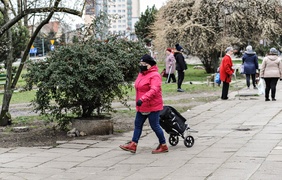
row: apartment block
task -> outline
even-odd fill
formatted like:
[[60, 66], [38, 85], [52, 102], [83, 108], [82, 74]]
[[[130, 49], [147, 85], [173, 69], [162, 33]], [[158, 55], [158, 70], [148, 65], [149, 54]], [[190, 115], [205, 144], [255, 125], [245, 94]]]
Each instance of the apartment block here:
[[139, 20], [140, 16], [140, 0], [100, 0], [92, 1], [94, 0], [89, 0], [85, 9], [84, 17], [84, 21], [85, 25], [90, 25], [94, 17], [97, 16], [102, 11], [107, 12], [108, 14], [111, 18], [111, 22], [110, 27], [108, 31], [114, 34], [121, 34], [127, 36], [135, 34], [134, 31], [134, 27], [135, 23]]

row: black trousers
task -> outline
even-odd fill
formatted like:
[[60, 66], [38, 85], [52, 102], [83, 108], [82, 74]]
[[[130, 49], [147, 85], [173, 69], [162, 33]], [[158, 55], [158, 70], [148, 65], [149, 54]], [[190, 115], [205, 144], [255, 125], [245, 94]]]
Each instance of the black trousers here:
[[264, 78], [266, 86], [265, 89], [265, 98], [268, 99], [269, 99], [269, 93], [271, 89], [271, 98], [274, 99], [275, 99], [276, 90], [276, 86], [279, 78]]
[[183, 70], [181, 71], [178, 70], [177, 73], [178, 71], [178, 79], [177, 83], [178, 89], [181, 89], [181, 86], [184, 79], [184, 74]]
[[176, 82], [175, 74], [174, 73], [169, 75], [169, 79], [167, 81], [169, 84], [171, 80], [174, 82]]
[[247, 87], [250, 87], [250, 75], [252, 79], [253, 88], [254, 87], [256, 87], [255, 79], [256, 80], [255, 74], [246, 74], [246, 81]]
[[221, 99], [228, 99], [228, 93], [229, 87], [229, 83], [223, 81], [222, 92]]

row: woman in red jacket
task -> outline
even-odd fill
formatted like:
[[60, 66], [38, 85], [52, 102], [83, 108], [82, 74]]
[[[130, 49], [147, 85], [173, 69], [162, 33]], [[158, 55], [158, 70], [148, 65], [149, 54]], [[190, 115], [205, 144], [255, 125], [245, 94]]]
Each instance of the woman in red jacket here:
[[162, 78], [158, 72], [158, 68], [156, 65], [156, 61], [149, 55], [145, 54], [142, 58], [139, 65], [140, 71], [137, 78], [135, 82], [136, 98], [136, 109], [135, 126], [132, 141], [124, 145], [120, 145], [121, 149], [135, 153], [136, 151], [138, 142], [141, 135], [144, 122], [148, 118], [151, 127], [155, 133], [159, 140], [159, 145], [156, 149], [152, 151], [153, 154], [160, 153], [168, 152], [168, 148], [166, 142], [163, 131], [159, 123], [159, 113], [163, 108], [162, 89], [161, 91]]
[[221, 62], [220, 69], [220, 79], [223, 83], [221, 99], [223, 100], [227, 100], [228, 98], [229, 83], [231, 82], [232, 75], [234, 71], [234, 69], [232, 69], [233, 64], [232, 61], [231, 56], [233, 53], [233, 48], [231, 47], [229, 47], [225, 49], [226, 54], [223, 58]]

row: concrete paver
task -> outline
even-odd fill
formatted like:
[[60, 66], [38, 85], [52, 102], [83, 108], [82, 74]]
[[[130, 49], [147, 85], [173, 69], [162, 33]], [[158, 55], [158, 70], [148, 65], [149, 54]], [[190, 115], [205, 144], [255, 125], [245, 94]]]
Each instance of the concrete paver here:
[[[236, 96], [240, 95], [257, 93], [257, 90], [249, 90], [243, 89], [229, 94], [229, 100], [219, 100], [195, 107], [183, 114], [191, 128], [199, 131], [190, 133], [195, 139], [195, 145], [188, 149], [180, 136], [178, 146], [169, 146], [169, 152], [164, 154], [151, 154], [152, 150], [157, 147], [157, 138], [149, 127], [145, 127], [135, 155], [122, 150], [118, 146], [131, 139], [132, 131], [119, 136], [113, 136], [106, 141], [88, 140], [78, 140], [67, 142], [61, 142], [57, 147], [11, 148], [0, 148], [0, 179], [6, 180], [21, 179], [48, 180], [52, 179], [99, 180], [120, 180], [142, 179], [156, 180], [160, 179], [167, 180], [181, 179], [202, 180], [233, 180], [281, 179], [282, 173], [282, 112], [282, 84], [278, 82], [277, 91], [277, 101], [265, 102], [263, 95], [257, 96]], [[165, 133], [168, 141], [169, 135]]]

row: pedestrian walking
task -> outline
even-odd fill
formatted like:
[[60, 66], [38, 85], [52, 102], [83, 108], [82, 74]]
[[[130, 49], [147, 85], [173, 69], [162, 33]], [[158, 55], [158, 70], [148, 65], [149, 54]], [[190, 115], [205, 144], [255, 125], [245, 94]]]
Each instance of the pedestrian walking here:
[[159, 140], [159, 144], [157, 148], [151, 152], [154, 154], [168, 152], [168, 148], [166, 144], [166, 140], [162, 129], [159, 122], [159, 118], [160, 112], [163, 108], [162, 90], [161, 88], [162, 82], [162, 78], [158, 72], [158, 68], [154, 59], [149, 55], [145, 54], [141, 59], [139, 66], [140, 72], [137, 77], [135, 81], [136, 101], [136, 110], [135, 125], [132, 140], [128, 143], [124, 145], [120, 145], [119, 147], [124, 150], [132, 153], [136, 152], [138, 142], [142, 133], [143, 125], [147, 118], [148, 118], [151, 127], [155, 133]]
[[187, 70], [187, 65], [185, 61], [184, 57], [182, 53], [183, 48], [178, 44], [176, 44], [175, 46], [176, 48], [176, 52], [175, 50], [174, 55], [176, 62], [176, 69], [178, 74], [177, 87], [177, 92], [184, 92], [184, 91], [181, 87], [184, 79], [185, 73], [186, 68]]
[[233, 53], [233, 48], [231, 47], [227, 47], [225, 51], [226, 53], [221, 62], [220, 67], [220, 80], [223, 82], [222, 91], [221, 99], [223, 100], [227, 100], [228, 98], [229, 83], [230, 83], [232, 78], [232, 74], [234, 73], [233, 65], [231, 56]]
[[167, 81], [165, 82], [170, 83], [172, 79], [173, 84], [174, 83], [176, 83], [175, 72], [176, 68], [175, 70], [175, 65], [176, 61], [171, 48], [167, 48], [166, 51], [166, 56], [167, 54], [165, 62], [166, 64], [166, 74], [168, 74]]
[[274, 49], [276, 48], [271, 48], [268, 55], [264, 58], [262, 63], [260, 73], [260, 77], [264, 79], [266, 87], [265, 88], [265, 101], [270, 101], [269, 97], [270, 89], [271, 91], [271, 95], [272, 101], [276, 101], [276, 84], [277, 86], [278, 79], [282, 80], [282, 68], [281, 59], [282, 58], [278, 57], [278, 50]]
[[258, 69], [258, 58], [256, 54], [256, 52], [254, 52], [251, 45], [248, 45], [246, 48], [246, 50], [243, 55], [242, 59], [242, 63], [244, 67], [244, 73], [246, 77], [246, 83], [248, 90], [250, 86], [250, 77], [252, 78], [252, 82], [254, 90], [255, 89], [257, 89], [256, 84], [256, 72]]

